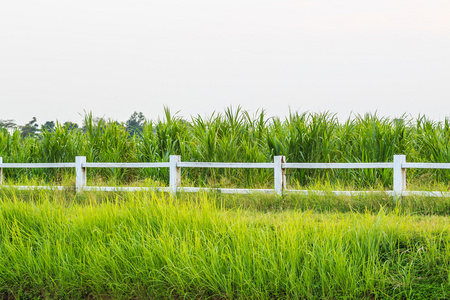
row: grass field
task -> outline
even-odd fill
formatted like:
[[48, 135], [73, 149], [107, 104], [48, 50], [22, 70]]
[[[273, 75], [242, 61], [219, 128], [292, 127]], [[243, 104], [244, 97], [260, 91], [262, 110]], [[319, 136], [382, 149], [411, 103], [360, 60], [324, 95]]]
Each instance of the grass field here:
[[[382, 169], [348, 170], [287, 170], [288, 188], [323, 190], [325, 195], [310, 194], [264, 195], [180, 194], [173, 198], [166, 194], [146, 192], [118, 193], [74, 192], [74, 170], [52, 169], [3, 169], [4, 183], [12, 185], [61, 185], [69, 187], [62, 191], [25, 191], [4, 187], [0, 188], [0, 299], [450, 299], [450, 198], [402, 197], [401, 205], [390, 197], [380, 193], [349, 197], [334, 195], [327, 190], [392, 190], [392, 170]], [[167, 112], [164, 120], [147, 121], [137, 134], [130, 133], [124, 124], [86, 116], [83, 129], [70, 129], [59, 125], [54, 129], [23, 138], [19, 130], [0, 129], [0, 155], [5, 163], [74, 162], [76, 156], [86, 156], [88, 162], [153, 162], [168, 161], [170, 155], [181, 155], [183, 161], [226, 162], [272, 162], [274, 155], [285, 155], [288, 162], [390, 162], [395, 154], [405, 154], [408, 161], [450, 163], [450, 121], [434, 122], [423, 117], [394, 119], [372, 115], [357, 116], [340, 123], [333, 114], [293, 113], [284, 120], [269, 118], [261, 111], [252, 116], [244, 110], [228, 108], [224, 113], [215, 113], [208, 117], [195, 116], [186, 121]], [[182, 168], [182, 186], [220, 187], [273, 188], [273, 170], [213, 169]], [[168, 169], [111, 169], [88, 169], [88, 185], [168, 186]], [[449, 170], [408, 170], [408, 190], [449, 191]]]
[[396, 206], [391, 197], [376, 195], [353, 197], [288, 195], [281, 197], [260, 195], [181, 194], [174, 198], [167, 195], [147, 192], [127, 193], [105, 193], [85, 192], [79, 196], [70, 191], [21, 191], [4, 188], [0, 190], [0, 298], [9, 299], [296, 299], [450, 299], [450, 219], [450, 200], [415, 197], [402, 199], [402, 207]]

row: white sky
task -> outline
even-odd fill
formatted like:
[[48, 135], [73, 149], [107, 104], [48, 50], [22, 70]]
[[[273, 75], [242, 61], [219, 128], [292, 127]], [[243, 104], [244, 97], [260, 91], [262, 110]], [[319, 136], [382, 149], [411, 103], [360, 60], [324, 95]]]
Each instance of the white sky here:
[[316, 112], [329, 110], [345, 118], [352, 112], [361, 113], [378, 111], [379, 115], [392, 116], [424, 114], [438, 120], [450, 115], [450, 0], [380, 0], [374, 1], [348, 0], [298, 1], [290, 0], [228, 0], [224, 1], [204, 0], [181, 1], [165, 0], [126, 1], [86, 0], [69, 1], [63, 0], [4, 0], [0, 9], [0, 119], [14, 119], [22, 125], [35, 116], [40, 124], [52, 120], [81, 122], [83, 111], [91, 111], [96, 115], [124, 121], [135, 111], [142, 111], [147, 118], [162, 117], [164, 105], [184, 116], [209, 114], [231, 105], [240, 105], [251, 113], [262, 107], [271, 115], [285, 116], [290, 109]]

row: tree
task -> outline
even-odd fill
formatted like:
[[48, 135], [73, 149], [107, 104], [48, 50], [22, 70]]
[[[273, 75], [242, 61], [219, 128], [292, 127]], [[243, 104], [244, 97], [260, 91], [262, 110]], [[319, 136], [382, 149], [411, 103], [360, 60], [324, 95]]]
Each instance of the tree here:
[[66, 130], [71, 130], [78, 129], [79, 127], [77, 123], [73, 123], [73, 122], [68, 121], [64, 123], [63, 126]]
[[135, 111], [126, 122], [126, 130], [131, 134], [129, 135], [134, 135], [143, 131], [143, 126], [145, 121], [145, 117], [142, 112], [137, 113], [136, 111]]
[[0, 120], [0, 128], [11, 129], [16, 127], [18, 125], [13, 121], [15, 120], [9, 119], [7, 120]]
[[39, 127], [37, 123], [36, 117], [32, 117], [34, 118], [29, 122], [23, 126], [21, 128], [21, 133], [23, 138], [30, 136], [34, 136], [39, 129], [37, 128]]
[[41, 126], [41, 130], [44, 131], [53, 132], [55, 129], [55, 123], [52, 121], [47, 121]]
[[105, 126], [106, 121], [104, 118], [98, 117], [94, 117], [91, 112], [85, 114], [84, 120], [82, 124], [81, 131], [84, 133], [88, 133], [88, 132], [92, 133], [96, 132], [101, 129]]

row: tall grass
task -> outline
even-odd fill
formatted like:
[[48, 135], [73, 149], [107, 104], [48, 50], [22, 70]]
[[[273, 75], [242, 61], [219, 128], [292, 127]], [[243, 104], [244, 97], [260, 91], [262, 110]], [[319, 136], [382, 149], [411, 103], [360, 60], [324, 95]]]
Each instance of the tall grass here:
[[[356, 115], [340, 123], [332, 113], [292, 113], [285, 119], [267, 117], [263, 109], [252, 115], [239, 107], [235, 109], [229, 107], [222, 113], [216, 112], [208, 116], [194, 116], [189, 120], [185, 120], [165, 109], [164, 119], [147, 120], [140, 134], [130, 134], [123, 123], [103, 119], [97, 120], [90, 114], [86, 114], [83, 129], [68, 129], [58, 124], [55, 131], [42, 133], [32, 137], [22, 138], [19, 131], [0, 130], [0, 154], [5, 162], [73, 162], [76, 155], [84, 155], [91, 162], [155, 162], [168, 161], [170, 155], [181, 155], [183, 161], [250, 162], [271, 162], [274, 155], [285, 155], [288, 162], [390, 162], [395, 154], [406, 154], [409, 161], [450, 162], [450, 125], [448, 119], [444, 122], [434, 122], [422, 117], [411, 119], [405, 116], [400, 119], [380, 117], [375, 114]], [[361, 170], [290, 170], [287, 175], [290, 185], [313, 185], [324, 180], [354, 187], [381, 186], [389, 189], [392, 182], [392, 171], [387, 169], [367, 169]], [[272, 186], [272, 170], [192, 169], [183, 169], [183, 179], [190, 184], [216, 186]], [[89, 172], [89, 180], [108, 180], [120, 183], [128, 183], [149, 179], [164, 183], [168, 181], [167, 170], [96, 169]], [[5, 177], [17, 180], [24, 178], [39, 178], [44, 181], [59, 180], [70, 175], [70, 171], [58, 170], [6, 170]], [[409, 170], [408, 178], [413, 181], [440, 184], [448, 182], [450, 175], [448, 171]]]
[[0, 199], [0, 295], [6, 298], [78, 299], [82, 298], [155, 299], [375, 299], [447, 299], [450, 295], [450, 253], [448, 217], [405, 214], [395, 209], [388, 213], [382, 210], [372, 213], [343, 213], [338, 210], [324, 214], [309, 210], [260, 211], [239, 209], [240, 198], [236, 197], [235, 207], [220, 208], [222, 201], [214, 195], [184, 195], [176, 199], [152, 193], [107, 194], [85, 193], [81, 197], [65, 192], [42, 191], [33, 193], [2, 189]]

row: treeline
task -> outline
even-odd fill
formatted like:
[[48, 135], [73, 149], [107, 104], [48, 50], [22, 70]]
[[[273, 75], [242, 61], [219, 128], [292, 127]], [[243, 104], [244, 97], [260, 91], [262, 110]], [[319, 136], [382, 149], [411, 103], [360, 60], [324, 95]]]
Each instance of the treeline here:
[[[373, 114], [357, 115], [341, 123], [332, 113], [292, 113], [284, 119], [267, 117], [263, 109], [252, 115], [245, 110], [228, 108], [222, 113], [214, 113], [208, 117], [196, 116], [187, 121], [165, 109], [165, 119], [156, 121], [146, 120], [142, 113], [136, 113], [125, 123], [94, 118], [91, 114], [87, 114], [82, 127], [55, 124], [51, 129], [45, 128], [24, 136], [23, 129], [8, 130], [4, 128], [0, 130], [0, 154], [5, 162], [73, 162], [76, 155], [85, 155], [90, 162], [151, 162], [168, 161], [170, 155], [181, 155], [183, 161], [248, 162], [272, 162], [274, 155], [285, 155], [288, 162], [391, 162], [394, 154], [407, 154], [407, 161], [424, 162], [450, 162], [450, 125], [448, 121], [436, 122], [423, 117], [394, 119]], [[392, 169], [369, 169], [361, 170], [291, 170], [287, 173], [290, 185], [306, 185], [326, 181], [334, 184], [360, 186], [378, 186], [389, 187], [392, 182]], [[272, 170], [239, 170], [183, 169], [183, 179], [198, 185], [229, 186], [244, 186], [255, 185], [270, 186], [273, 182]], [[105, 178], [125, 183], [149, 178], [162, 183], [167, 182], [167, 170], [102, 169], [89, 171], [90, 178]], [[10, 169], [6, 171], [6, 178], [18, 179], [24, 176], [31, 177], [36, 176], [45, 180], [58, 179], [74, 170], [14, 170]], [[450, 177], [447, 171], [408, 170], [408, 179], [428, 183], [446, 183]]]
[[[59, 124], [53, 121], [47, 121], [39, 126], [39, 125], [35, 116], [29, 122], [22, 126], [15, 123], [13, 119], [4, 120], [0, 120], [0, 129], [15, 130], [19, 130], [23, 138], [33, 136], [43, 132], [51, 132], [55, 131], [57, 126], [60, 126], [67, 130], [72, 130], [79, 129], [85, 132], [86, 128], [86, 124], [84, 122], [81, 128], [77, 123], [69, 121]], [[141, 132], [145, 121], [145, 117], [142, 112], [134, 112], [130, 117], [124, 124], [126, 126], [126, 130], [133, 134], [137, 132]], [[103, 123], [105, 121], [100, 118], [94, 118], [94, 122], [98, 123], [101, 119]], [[115, 122], [119, 124], [121, 123]]]

